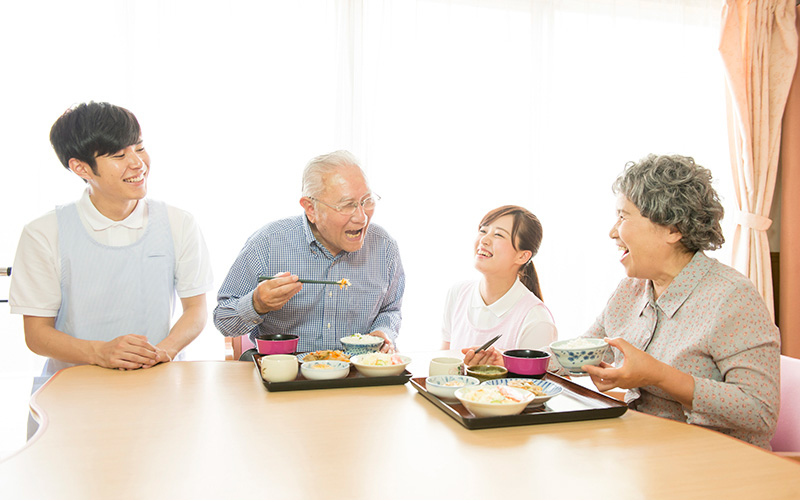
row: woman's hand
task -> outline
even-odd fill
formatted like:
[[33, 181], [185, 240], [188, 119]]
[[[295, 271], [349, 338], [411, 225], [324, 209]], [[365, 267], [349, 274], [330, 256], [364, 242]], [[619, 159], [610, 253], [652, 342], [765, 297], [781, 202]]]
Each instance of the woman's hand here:
[[658, 370], [660, 362], [645, 352], [634, 347], [626, 341], [620, 338], [605, 339], [609, 345], [620, 350], [624, 356], [624, 362], [619, 368], [603, 362], [599, 366], [583, 365], [582, 370], [589, 374], [599, 390], [605, 391], [616, 387], [626, 389], [634, 388], [653, 384], [652, 376]]
[[694, 377], [656, 359], [649, 354], [633, 346], [621, 338], [607, 339], [608, 344], [620, 350], [624, 356], [623, 364], [618, 368], [603, 362], [599, 366], [583, 365], [582, 370], [589, 374], [599, 391], [605, 391], [615, 388], [629, 389], [647, 386], [656, 386], [671, 394], [676, 400], [688, 408], [692, 407], [694, 387]]
[[468, 347], [461, 350], [464, 355], [464, 362], [466, 366], [485, 365], [489, 364], [494, 365], [504, 366], [502, 355], [502, 353], [493, 347], [489, 347], [487, 350], [476, 353], [475, 351], [479, 346]]

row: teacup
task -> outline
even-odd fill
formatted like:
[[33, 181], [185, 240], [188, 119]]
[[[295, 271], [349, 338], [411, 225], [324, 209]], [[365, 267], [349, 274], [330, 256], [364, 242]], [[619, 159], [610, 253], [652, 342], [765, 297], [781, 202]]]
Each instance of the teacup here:
[[431, 360], [429, 368], [429, 376], [444, 375], [463, 375], [464, 364], [462, 359], [449, 357], [438, 357]]
[[261, 368], [264, 379], [270, 382], [285, 382], [295, 380], [297, 376], [299, 363], [296, 355], [279, 354], [266, 356], [261, 359]]

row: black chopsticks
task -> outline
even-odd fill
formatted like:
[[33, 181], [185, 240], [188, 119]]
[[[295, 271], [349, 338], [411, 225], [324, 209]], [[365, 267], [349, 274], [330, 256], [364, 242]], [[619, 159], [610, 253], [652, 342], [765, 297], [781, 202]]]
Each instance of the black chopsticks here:
[[488, 341], [477, 349], [476, 349], [475, 353], [477, 354], [477, 353], [487, 349], [499, 339], [502, 335], [503, 334], [500, 334], [493, 338]]

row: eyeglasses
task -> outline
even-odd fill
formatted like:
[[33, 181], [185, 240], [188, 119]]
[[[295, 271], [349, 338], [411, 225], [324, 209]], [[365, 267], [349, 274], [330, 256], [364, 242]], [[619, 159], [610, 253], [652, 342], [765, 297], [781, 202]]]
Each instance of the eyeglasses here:
[[365, 211], [374, 209], [377, 203], [382, 198], [376, 194], [372, 194], [367, 197], [359, 201], [354, 201], [339, 205], [332, 205], [313, 197], [307, 197], [311, 200], [321, 203], [326, 206], [327, 206], [344, 215], [353, 215], [358, 209], [360, 205]]

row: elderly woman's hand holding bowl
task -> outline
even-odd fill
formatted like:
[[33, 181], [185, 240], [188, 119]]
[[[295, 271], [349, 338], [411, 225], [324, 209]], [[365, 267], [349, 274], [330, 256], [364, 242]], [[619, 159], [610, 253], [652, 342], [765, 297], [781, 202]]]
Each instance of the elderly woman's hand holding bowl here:
[[626, 274], [593, 326], [582, 337], [606, 339], [615, 357], [614, 362], [582, 367], [601, 391], [616, 387], [629, 389], [626, 399], [634, 410], [705, 426], [768, 449], [778, 416], [780, 343], [778, 331], [752, 281], [735, 270], [707, 256], [702, 252], [719, 248], [724, 241], [720, 223], [724, 210], [711, 184], [711, 173], [687, 157], [650, 155], [635, 163], [629, 163], [614, 184], [617, 218], [609, 234], [621, 252], [620, 260]]

